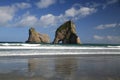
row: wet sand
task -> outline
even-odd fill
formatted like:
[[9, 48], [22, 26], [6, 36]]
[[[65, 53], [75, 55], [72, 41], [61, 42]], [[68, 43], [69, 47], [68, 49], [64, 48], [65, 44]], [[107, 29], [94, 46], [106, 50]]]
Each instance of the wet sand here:
[[15, 58], [17, 57], [11, 58], [1, 58], [0, 61], [0, 80], [120, 80], [120, 57], [119, 55], [117, 56], [108, 55], [110, 56], [106, 55], [107, 56], [101, 55], [97, 56], [93, 55], [89, 56], [83, 56], [77, 55], [79, 56], [64, 56], [58, 57], [53, 56], [49, 57], [39, 57], [41, 58], [36, 57], [28, 58], [29, 57], [23, 58]]

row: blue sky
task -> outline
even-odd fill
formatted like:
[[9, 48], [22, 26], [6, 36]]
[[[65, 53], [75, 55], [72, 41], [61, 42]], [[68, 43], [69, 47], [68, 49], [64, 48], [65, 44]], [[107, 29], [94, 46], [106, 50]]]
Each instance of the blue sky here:
[[62, 24], [66, 21], [68, 20], [72, 20], [75, 23], [78, 36], [80, 37], [82, 43], [105, 43], [110, 44], [108, 43], [116, 44], [120, 44], [120, 0], [1, 0], [0, 3], [0, 41], [10, 41], [8, 42], [14, 41], [23, 42], [27, 40], [28, 36], [28, 31], [30, 27], [34, 27], [38, 32], [47, 34], [50, 36], [51, 42], [53, 41], [55, 34], [55, 30]]

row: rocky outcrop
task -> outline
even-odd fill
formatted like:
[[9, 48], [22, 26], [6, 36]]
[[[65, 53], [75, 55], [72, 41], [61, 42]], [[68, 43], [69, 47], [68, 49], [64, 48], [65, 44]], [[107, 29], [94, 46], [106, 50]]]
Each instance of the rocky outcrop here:
[[57, 43], [62, 42], [64, 44], [80, 44], [80, 38], [77, 36], [75, 24], [71, 21], [67, 21], [67, 22], [60, 26], [56, 31], [55, 38], [53, 42], [53, 43]]
[[29, 31], [29, 37], [27, 41], [25, 42], [30, 43], [49, 43], [50, 41], [49, 36], [46, 34], [41, 34], [37, 32], [36, 32], [34, 28], [30, 28]]

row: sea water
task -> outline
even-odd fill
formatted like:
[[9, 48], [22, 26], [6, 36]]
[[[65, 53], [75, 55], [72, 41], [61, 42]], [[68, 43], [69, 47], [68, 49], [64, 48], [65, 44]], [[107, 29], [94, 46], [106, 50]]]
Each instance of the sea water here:
[[45, 44], [35, 44], [19, 43], [0, 43], [0, 57], [13, 56], [19, 56], [17, 57], [22, 56], [43, 56], [48, 55], [46, 56], [53, 55], [74, 55], [89, 54], [87, 55], [92, 54], [119, 54], [120, 52], [120, 46], [118, 45], [99, 45], [101, 44], [97, 45], [93, 44], [77, 45], [61, 45]]
[[118, 45], [98, 45], [93, 44], [77, 45], [63, 45], [43, 44], [36, 44], [16, 43], [0, 43], [0, 80], [120, 80], [120, 46]]

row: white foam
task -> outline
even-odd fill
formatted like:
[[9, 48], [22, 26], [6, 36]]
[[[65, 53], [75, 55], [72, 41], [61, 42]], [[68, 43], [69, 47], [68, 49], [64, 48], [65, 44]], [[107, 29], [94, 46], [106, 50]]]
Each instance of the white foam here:
[[120, 48], [120, 46], [107, 46], [111, 48], [111, 47], [114, 48], [112, 47], [116, 48]]
[[0, 49], [87, 49], [85, 50], [90, 49], [120, 49], [120, 47], [116, 47], [118, 48], [114, 47], [67, 47], [63, 46], [65, 47], [61, 46], [41, 46], [31, 45], [33, 46], [29, 45], [31, 46], [0, 46]]
[[30, 46], [28, 47], [36, 46], [40, 46], [40, 44], [20, 44], [23, 46]]
[[52, 49], [57, 49], [55, 48], [64, 49], [73, 49], [71, 48], [76, 49], [94, 49], [92, 48], [97, 49], [106, 49], [111, 48], [109, 49], [113, 48], [112, 49], [118, 48], [117, 49], [119, 48], [120, 50], [120, 46], [106, 46], [108, 47], [102, 46], [72, 46], [58, 45], [50, 45], [42, 44], [44, 45], [40, 44], [35, 44], [21, 43], [0, 43], [0, 49], [41, 49], [39, 48], [44, 49], [42, 48], [46, 49], [44, 48], [49, 49], [47, 48]]
[[49, 45], [33, 44], [24, 44], [26, 43], [20, 44], [22, 43], [18, 44], [20, 43], [16, 44], [17, 43], [13, 44], [12, 42], [12, 44], [4, 43], [3, 45], [5, 46], [0, 46], [0, 54], [1, 58], [3, 56], [30, 56], [45, 55], [73, 55], [88, 54], [120, 54], [120, 46], [116, 47], [112, 46], [107, 47], [101, 46], [67, 46], [63, 45], [65, 46], [57, 45]]
[[0, 44], [3, 48], [3, 46], [32, 46], [30, 47], [35, 46], [40, 46], [40, 44], [33, 44], [21, 43], [2, 43]]
[[0, 57], [1, 57], [5, 56], [3, 57], [7, 56], [5, 57], [9, 56], [7, 57], [12, 56], [47, 56], [52, 55], [50, 56], [55, 55], [84, 55], [82, 54], [87, 55], [96, 55], [97, 53], [97, 55], [110, 54], [120, 54], [119, 52], [113, 52], [115, 53], [111, 52], [105, 52], [107, 53], [103, 52], [96, 52], [98, 53], [94, 52], [95, 53], [91, 52], [87, 52], [81, 53], [76, 52], [74, 53], [70, 52], [62, 53], [58, 52], [56, 53], [24, 53], [26, 54], [22, 53], [18, 54], [14, 53], [10, 54], [10, 53], [3, 54], [5, 53], [1, 54], [0, 53]]

